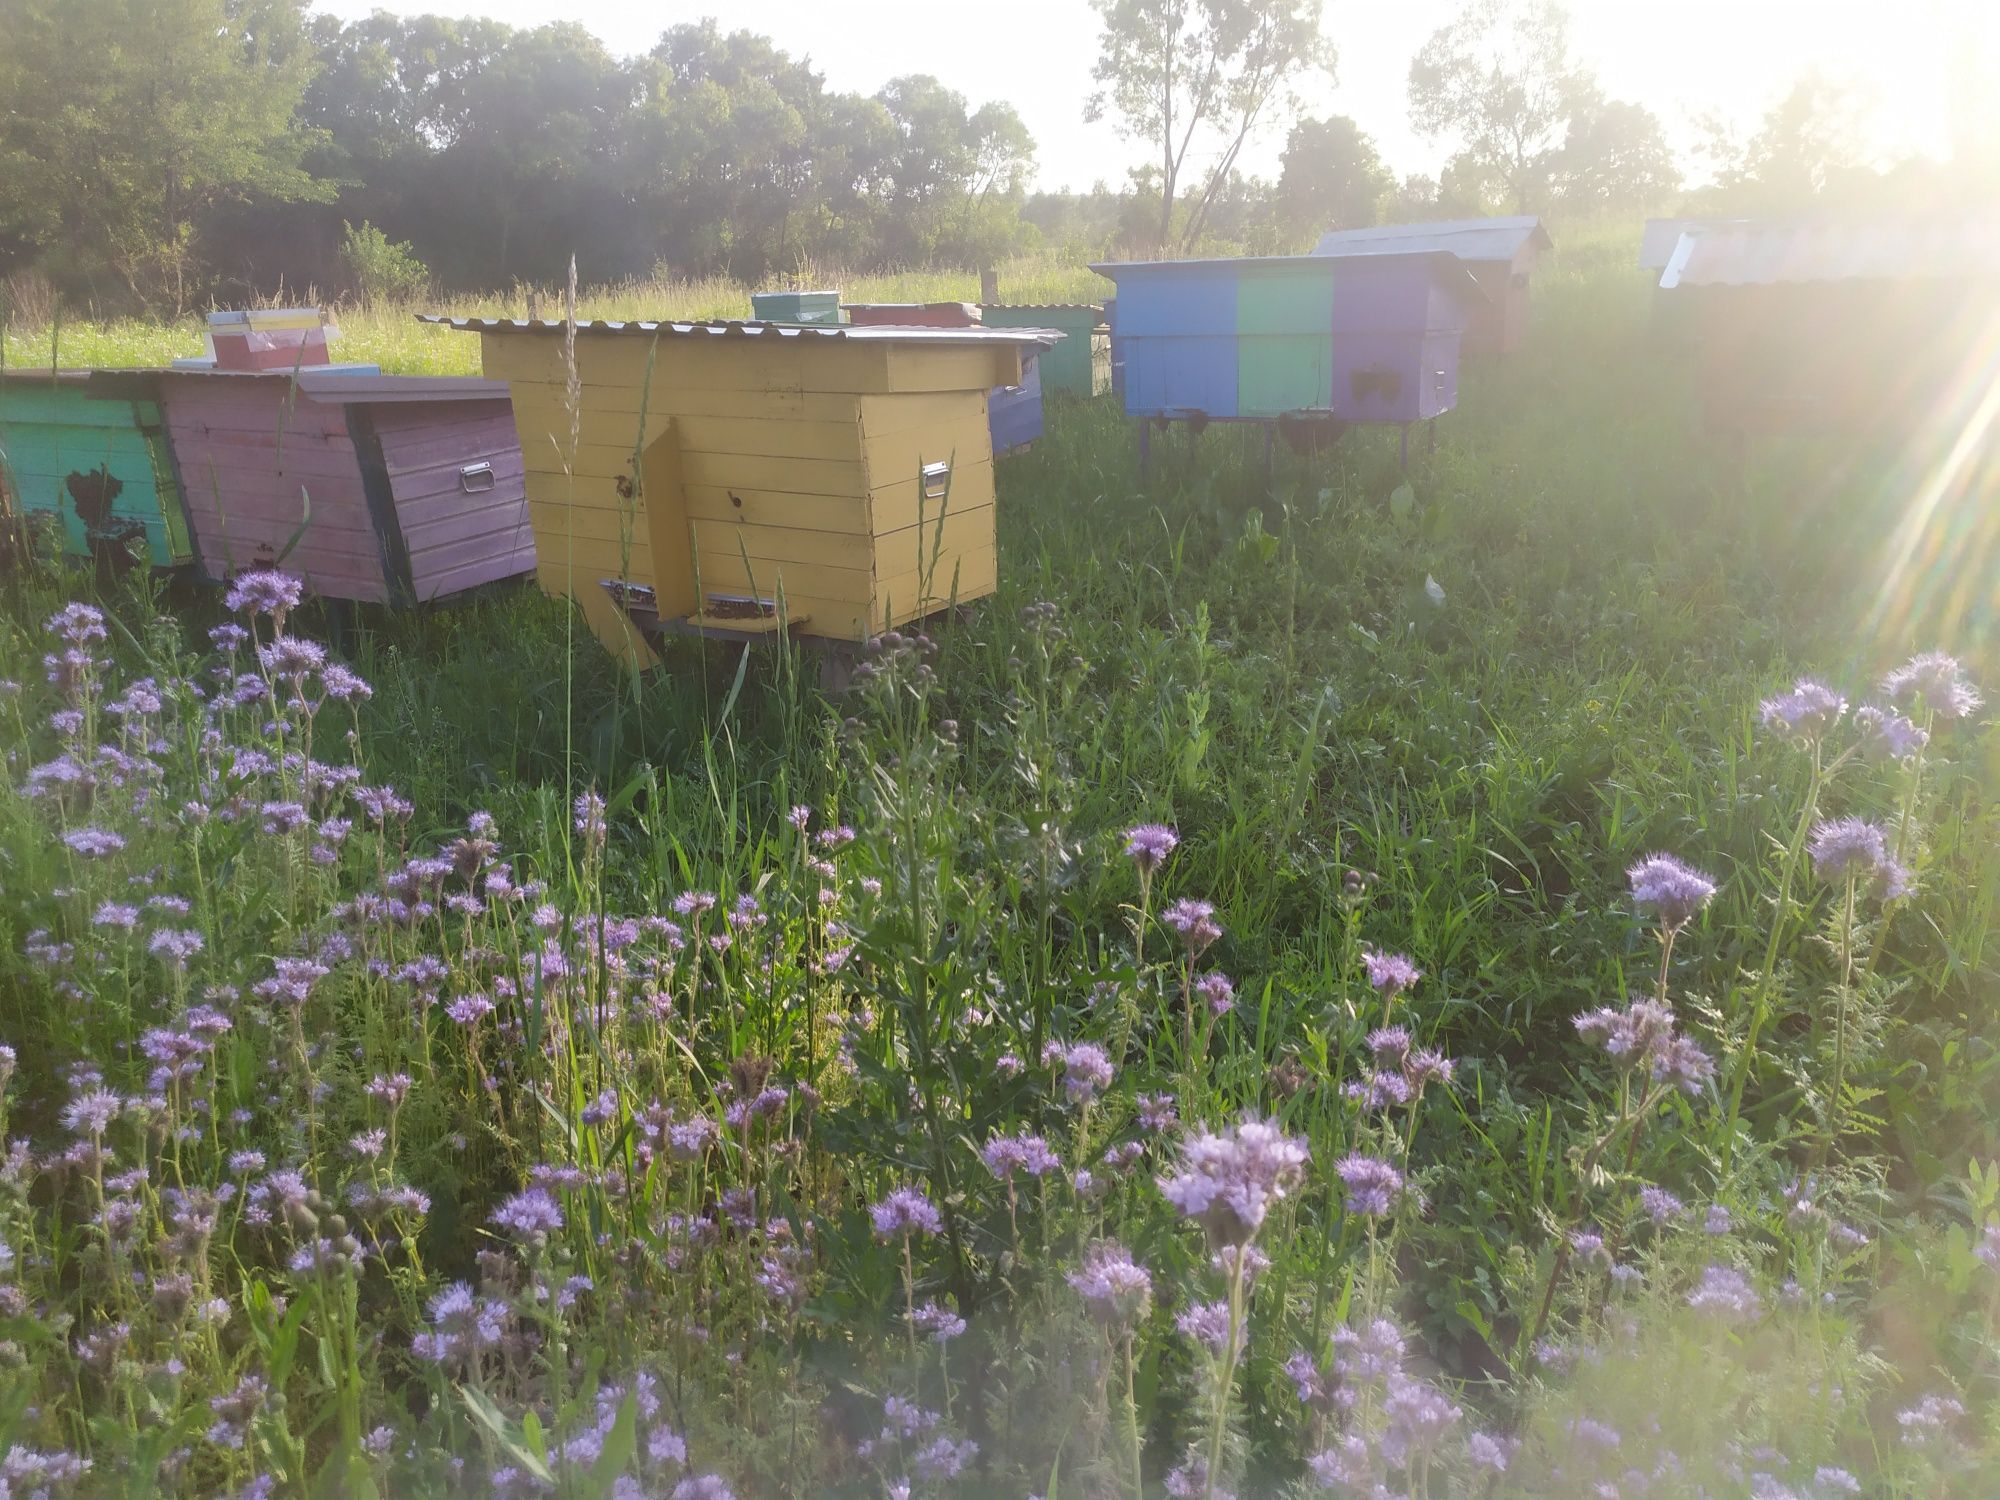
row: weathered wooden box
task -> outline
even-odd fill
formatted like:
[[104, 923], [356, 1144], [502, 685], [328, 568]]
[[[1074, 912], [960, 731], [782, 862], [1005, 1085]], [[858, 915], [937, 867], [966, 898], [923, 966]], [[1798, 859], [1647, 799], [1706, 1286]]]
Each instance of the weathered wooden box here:
[[1110, 337], [1103, 307], [1097, 304], [1063, 304], [1037, 305], [983, 304], [980, 309], [984, 326], [1048, 329], [1061, 333], [1064, 338], [1038, 360], [1042, 390], [1048, 393], [1089, 397], [1111, 389]]
[[206, 369], [96, 373], [92, 392], [158, 402], [180, 478], [200, 571], [211, 580], [278, 562], [281, 551], [298, 536], [283, 564], [322, 597], [380, 603], [428, 601], [533, 570], [534, 554], [523, 463], [503, 384], [473, 379], [385, 376], [349, 368], [266, 374]]
[[661, 628], [757, 634], [777, 628], [779, 612], [795, 633], [851, 641], [993, 590], [996, 574], [993, 475], [986, 395], [994, 386], [1017, 384], [1034, 335], [1001, 330], [717, 323], [593, 323], [578, 325], [573, 342], [581, 408], [573, 416], [566, 402], [565, 336], [562, 323], [437, 319], [481, 334], [484, 373], [510, 383], [523, 448], [543, 587], [578, 599], [595, 631], [613, 652], [642, 664], [652, 652], [619, 598], [633, 585], [648, 589]]
[[1305, 256], [1111, 264], [1092, 267], [1117, 282], [1116, 319], [1127, 412], [1135, 416], [1265, 421], [1291, 415], [1328, 415], [1346, 422], [1412, 423], [1439, 415], [1455, 406], [1461, 336], [1483, 294], [1454, 256], [1440, 253], [1374, 256]]
[[0, 371], [0, 464], [9, 474], [9, 488], [26, 514], [59, 517], [64, 552], [77, 557], [130, 546], [154, 566], [171, 567], [191, 561], [192, 549], [183, 503], [156, 402], [139, 396], [116, 400], [92, 399], [89, 371]]

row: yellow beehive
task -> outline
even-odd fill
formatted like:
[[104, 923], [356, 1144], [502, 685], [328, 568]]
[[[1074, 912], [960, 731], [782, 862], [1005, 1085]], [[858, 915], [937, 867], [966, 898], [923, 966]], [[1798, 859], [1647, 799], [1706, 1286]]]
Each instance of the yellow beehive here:
[[642, 663], [652, 655], [620, 602], [621, 584], [645, 586], [663, 627], [742, 634], [774, 630], [779, 607], [795, 633], [853, 641], [993, 590], [996, 576], [993, 470], [986, 404], [988, 390], [1020, 381], [1022, 353], [1038, 343], [1032, 331], [682, 323], [578, 324], [574, 344], [578, 393], [573, 424], [563, 324], [471, 319], [438, 320], [481, 333], [484, 374], [508, 381], [523, 449], [541, 586], [577, 598], [594, 630], [612, 651]]

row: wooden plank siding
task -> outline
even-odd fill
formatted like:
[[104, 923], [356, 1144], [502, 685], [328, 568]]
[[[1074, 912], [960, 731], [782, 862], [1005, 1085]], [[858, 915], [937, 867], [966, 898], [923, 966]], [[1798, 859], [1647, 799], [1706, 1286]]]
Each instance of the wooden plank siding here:
[[[417, 600], [426, 600], [528, 573], [536, 561], [526, 490], [525, 467], [511, 414], [501, 402], [457, 401], [371, 405], [370, 409], [410, 566], [410, 585]], [[469, 493], [460, 481], [463, 468], [480, 463], [492, 465], [493, 488]]]
[[231, 381], [167, 374], [161, 380], [164, 418], [176, 456], [201, 571], [214, 580], [248, 568], [271, 565], [299, 527], [304, 510], [301, 490], [310, 496], [310, 514], [297, 546], [284, 561], [319, 594], [368, 602], [387, 602], [390, 593], [380, 540], [369, 507], [357, 452], [342, 410], [291, 397], [289, 385], [278, 381]]
[[75, 379], [45, 384], [28, 374], [0, 380], [0, 458], [26, 512], [52, 515], [59, 521], [65, 553], [89, 556], [90, 540], [69, 483], [102, 468], [118, 486], [108, 510], [115, 529], [143, 535], [149, 562], [164, 567], [186, 563], [192, 555], [183, 506], [154, 402], [93, 398]]
[[[662, 614], [691, 614], [706, 595], [781, 597], [806, 634], [855, 640], [926, 613], [952, 595], [976, 599], [994, 588], [996, 564], [987, 390], [1019, 377], [1015, 348], [909, 347], [863, 341], [595, 334], [583, 329], [575, 340], [581, 411], [571, 413], [562, 338], [546, 332], [481, 332], [484, 374], [510, 383], [542, 587], [575, 597], [606, 646], [635, 663], [653, 660], [599, 584], [608, 578], [655, 586]], [[956, 464], [948, 503], [919, 500], [922, 465], [947, 460]], [[940, 552], [927, 599], [920, 582], [934, 544]]]

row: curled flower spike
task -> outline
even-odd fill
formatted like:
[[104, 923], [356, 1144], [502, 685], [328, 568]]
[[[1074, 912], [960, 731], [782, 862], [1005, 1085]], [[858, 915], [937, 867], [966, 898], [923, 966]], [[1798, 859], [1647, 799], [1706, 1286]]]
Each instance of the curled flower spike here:
[[274, 570], [256, 570], [237, 575], [225, 594], [225, 606], [234, 612], [269, 615], [280, 618], [299, 605], [304, 587], [300, 579]]
[[1820, 822], [1813, 830], [1809, 847], [1815, 874], [1831, 884], [1851, 877], [1867, 881], [1879, 899], [1892, 900], [1907, 894], [1914, 886], [1910, 872], [1892, 856], [1887, 829], [1859, 818], [1850, 817]]
[[1738, 1269], [1712, 1263], [1703, 1273], [1700, 1283], [1686, 1300], [1690, 1308], [1733, 1322], [1751, 1322], [1762, 1315], [1763, 1305], [1749, 1279]]
[[1157, 1181], [1163, 1195], [1184, 1215], [1202, 1223], [1212, 1245], [1239, 1245], [1253, 1240], [1273, 1204], [1283, 1199], [1300, 1178], [1311, 1153], [1305, 1142], [1289, 1137], [1269, 1122], [1248, 1118], [1219, 1135], [1204, 1131], [1187, 1142], [1180, 1171]]
[[1652, 907], [1662, 927], [1670, 931], [1677, 930], [1708, 904], [1718, 889], [1714, 881], [1672, 855], [1660, 853], [1644, 857], [1627, 871], [1634, 906]]
[[935, 1234], [942, 1231], [943, 1221], [937, 1208], [920, 1190], [906, 1186], [894, 1190], [870, 1208], [870, 1215], [875, 1234], [885, 1240]]
[[1122, 1245], [1106, 1242], [1090, 1248], [1080, 1269], [1068, 1275], [1067, 1280], [1084, 1301], [1092, 1316], [1109, 1326], [1125, 1327], [1143, 1318], [1151, 1299], [1151, 1282], [1149, 1274]]
[[1938, 652], [1919, 654], [1885, 676], [1882, 685], [1884, 693], [1892, 702], [1905, 707], [1920, 703], [1939, 719], [1953, 720], [1967, 718], [1984, 703], [1981, 694], [1966, 678], [1961, 664], [1954, 657]]
[[1401, 1172], [1389, 1162], [1360, 1154], [1351, 1154], [1337, 1163], [1335, 1169], [1346, 1189], [1345, 1209], [1348, 1213], [1372, 1217], [1384, 1217], [1392, 1212], [1404, 1186]]
[[1609, 1056], [1629, 1066], [1644, 1066], [1655, 1081], [1669, 1081], [1689, 1094], [1698, 1092], [1701, 1083], [1713, 1073], [1713, 1063], [1706, 1052], [1691, 1040], [1677, 1033], [1677, 1020], [1670, 1006], [1651, 1000], [1637, 1000], [1623, 1010], [1603, 1006], [1574, 1019], [1579, 1035], [1599, 1043]]
[[1158, 870], [1179, 843], [1177, 832], [1171, 826], [1160, 824], [1140, 824], [1127, 831], [1125, 852], [1143, 873], [1150, 874]]
[[1907, 760], [1915, 756], [1928, 742], [1928, 733], [1905, 716], [1891, 709], [1869, 705], [1855, 710], [1853, 722], [1865, 753], [1881, 759]]
[[1785, 740], [1807, 746], [1824, 737], [1847, 712], [1847, 700], [1822, 682], [1809, 677], [1798, 679], [1791, 691], [1765, 700], [1760, 704], [1760, 717], [1765, 728]]
[[1214, 906], [1209, 902], [1184, 898], [1171, 904], [1162, 914], [1162, 920], [1179, 935], [1190, 956], [1197, 956], [1223, 936], [1222, 928], [1214, 920]]
[[1422, 972], [1407, 955], [1363, 950], [1361, 957], [1371, 986], [1384, 995], [1392, 997], [1410, 989], [1422, 976]]

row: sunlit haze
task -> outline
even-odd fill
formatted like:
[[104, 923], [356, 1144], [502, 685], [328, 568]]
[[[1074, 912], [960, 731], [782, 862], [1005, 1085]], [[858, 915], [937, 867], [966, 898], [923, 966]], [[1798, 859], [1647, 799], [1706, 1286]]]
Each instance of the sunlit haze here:
[[[1610, 95], [1652, 108], [1683, 153], [1696, 148], [1701, 117], [1716, 115], [1746, 131], [1800, 74], [1812, 69], [1851, 90], [1869, 149], [1881, 161], [1914, 154], [1947, 157], [1955, 133], [1991, 124], [1996, 109], [1988, 83], [2000, 70], [2000, 7], [1977, 0], [1920, 0], [1893, 6], [1874, 0], [1688, 0], [1670, 7], [1625, 0], [1573, 0], [1573, 47]], [[393, 0], [320, 0], [315, 9], [350, 19], [375, 11], [485, 15], [520, 27], [579, 20], [622, 56], [644, 51], [671, 25], [716, 13], [726, 28], [766, 33], [794, 55], [808, 57], [836, 89], [870, 93], [898, 74], [931, 72], [974, 103], [1000, 98], [1014, 104], [1036, 139], [1037, 186], [1047, 189], [1121, 183], [1126, 168], [1147, 154], [1104, 124], [1086, 125], [1081, 117], [1096, 53], [1097, 16], [1082, 0], [1019, 0], [1009, 7], [943, 8], [926, 0], [879, 0], [863, 6], [831, 7], [802, 0], [744, 0], [726, 9], [697, 0], [635, 6], [620, 0]], [[1430, 33], [1457, 13], [1456, 0], [1416, 0], [1364, 6], [1328, 1], [1324, 24], [1339, 48], [1338, 78], [1308, 83], [1305, 106], [1314, 114], [1345, 113], [1356, 119], [1399, 173], [1433, 173], [1449, 154], [1449, 143], [1426, 141], [1409, 128], [1404, 90], [1409, 59]], [[1245, 158], [1250, 172], [1273, 172], [1283, 132], [1269, 132]], [[1701, 162], [1690, 160], [1691, 178], [1700, 180]]]

